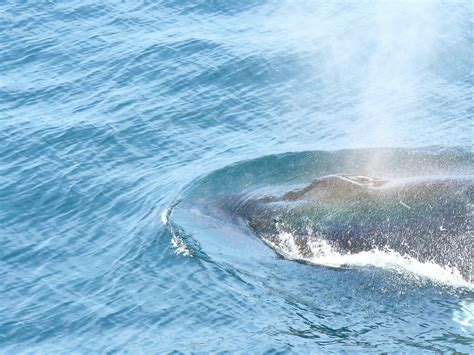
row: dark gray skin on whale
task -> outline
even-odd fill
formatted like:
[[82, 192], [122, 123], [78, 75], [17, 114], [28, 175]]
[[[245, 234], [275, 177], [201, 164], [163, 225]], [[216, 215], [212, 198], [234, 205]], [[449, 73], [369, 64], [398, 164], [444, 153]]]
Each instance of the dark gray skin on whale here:
[[382, 249], [388, 248], [401, 254], [411, 256], [422, 262], [430, 261], [441, 265], [456, 268], [468, 282], [474, 280], [474, 249], [473, 242], [474, 176], [446, 177], [420, 177], [405, 179], [384, 180], [360, 176], [334, 175], [317, 179], [305, 188], [288, 192], [280, 196], [269, 196], [241, 201], [232, 214], [245, 222], [257, 235], [271, 245], [278, 246], [280, 242], [279, 235], [283, 232], [291, 233], [301, 254], [311, 257], [311, 250], [308, 246], [309, 238], [323, 239], [341, 253], [354, 253], [371, 250], [375, 248]]

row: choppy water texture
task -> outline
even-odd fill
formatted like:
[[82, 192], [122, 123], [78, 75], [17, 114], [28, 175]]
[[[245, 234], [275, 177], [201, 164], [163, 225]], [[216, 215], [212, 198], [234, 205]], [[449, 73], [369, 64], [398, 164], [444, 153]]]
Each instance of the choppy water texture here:
[[349, 267], [329, 268], [284, 260], [258, 240], [225, 223], [204, 222], [200, 213], [179, 216], [178, 207], [198, 194], [226, 193], [256, 188], [273, 181], [294, 183], [322, 173], [317, 157], [331, 156], [341, 149], [379, 147], [414, 149], [449, 156], [441, 166], [442, 173], [472, 173], [473, 115], [473, 7], [471, 2], [381, 3], [377, 2], [324, 4], [308, 1], [244, 1], [78, 2], [1, 2], [0, 7], [0, 270], [0, 350], [7, 352], [53, 352], [128, 351], [132, 352], [199, 351], [391, 352], [472, 351], [474, 332], [474, 288], [445, 269], [381, 252], [345, 262]]

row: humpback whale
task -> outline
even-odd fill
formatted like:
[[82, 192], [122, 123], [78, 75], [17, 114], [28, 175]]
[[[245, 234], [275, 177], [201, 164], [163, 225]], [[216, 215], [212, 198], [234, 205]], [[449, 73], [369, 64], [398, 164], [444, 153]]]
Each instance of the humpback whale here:
[[474, 280], [473, 212], [474, 208], [474, 176], [461, 176], [419, 177], [388, 179], [373, 178], [365, 176], [337, 175], [320, 177], [307, 186], [277, 195], [263, 196], [249, 196], [242, 199], [233, 208], [232, 215], [245, 224], [260, 238], [278, 252], [282, 234], [290, 233], [301, 255], [311, 257], [312, 250], [308, 244], [313, 240], [322, 240], [340, 253], [355, 253], [377, 249], [388, 249], [424, 262], [433, 262], [440, 265], [455, 268], [469, 281]]

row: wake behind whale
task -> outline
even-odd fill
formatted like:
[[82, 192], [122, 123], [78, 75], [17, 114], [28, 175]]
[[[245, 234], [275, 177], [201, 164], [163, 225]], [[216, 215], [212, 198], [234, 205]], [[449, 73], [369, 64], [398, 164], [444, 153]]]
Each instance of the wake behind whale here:
[[[193, 183], [170, 213], [168, 224], [180, 251], [186, 243], [190, 249], [197, 248], [216, 260], [228, 262], [267, 258], [270, 250], [285, 258], [323, 266], [370, 265], [386, 267], [389, 262], [437, 280], [442, 272], [444, 281], [457, 275], [472, 284], [474, 255], [473, 234], [474, 177], [472, 167], [472, 153], [462, 149], [420, 149], [378, 149], [290, 153], [277, 156], [269, 156], [223, 168]], [[429, 272], [421, 270], [423, 265], [429, 265]], [[374, 170], [374, 160], [379, 163]]]

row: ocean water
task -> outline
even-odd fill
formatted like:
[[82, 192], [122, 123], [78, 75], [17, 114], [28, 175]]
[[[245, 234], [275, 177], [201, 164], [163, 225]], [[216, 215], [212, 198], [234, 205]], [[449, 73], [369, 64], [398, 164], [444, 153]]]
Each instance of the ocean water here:
[[420, 157], [414, 164], [424, 174], [473, 174], [474, 107], [473, 103], [474, 61], [473, 6], [471, 2], [322, 2], [297, 0], [171, 1], [3, 1], [0, 7], [0, 353], [173, 352], [309, 353], [370, 352], [472, 352], [474, 340], [474, 285], [445, 265], [426, 264], [384, 250], [343, 258], [336, 254], [316, 265], [281, 258], [259, 240], [228, 222], [207, 219], [196, 206], [197, 197], [212, 197], [271, 186], [277, 181], [291, 183], [340, 170], [333, 157], [384, 147]]

